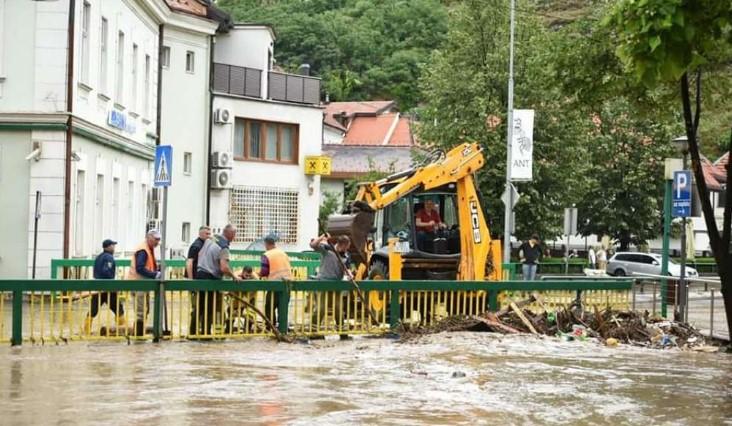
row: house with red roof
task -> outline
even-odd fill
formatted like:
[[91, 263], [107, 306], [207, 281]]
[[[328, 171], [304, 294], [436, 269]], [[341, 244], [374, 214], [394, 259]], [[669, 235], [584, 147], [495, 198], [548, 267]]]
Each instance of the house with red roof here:
[[412, 152], [417, 146], [415, 138], [412, 119], [409, 115], [399, 112], [394, 101], [356, 101], [352, 102], [334, 102], [326, 104], [323, 119], [323, 154], [332, 158], [331, 176], [321, 178], [321, 192], [326, 193], [337, 194], [342, 200], [345, 195], [345, 181], [352, 179], [357, 179], [373, 171], [389, 172], [402, 170], [412, 166]]

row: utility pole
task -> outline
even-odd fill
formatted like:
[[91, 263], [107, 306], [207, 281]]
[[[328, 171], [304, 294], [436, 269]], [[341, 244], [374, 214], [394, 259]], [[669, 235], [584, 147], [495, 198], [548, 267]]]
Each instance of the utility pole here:
[[513, 74], [514, 76], [514, 41], [515, 19], [515, 0], [510, 0], [510, 34], [509, 57], [508, 99], [507, 124], [507, 152], [506, 175], [505, 189], [507, 196], [506, 198], [508, 202], [505, 204], [504, 227], [504, 244], [503, 263], [510, 263], [511, 245], [512, 216], [513, 196], [513, 191], [511, 185], [510, 166], [511, 168], [511, 149], [513, 134], [513, 107], [514, 85]]

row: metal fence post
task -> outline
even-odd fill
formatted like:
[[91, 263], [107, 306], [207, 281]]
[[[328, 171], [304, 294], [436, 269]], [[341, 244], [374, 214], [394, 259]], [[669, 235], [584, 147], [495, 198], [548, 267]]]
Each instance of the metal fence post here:
[[14, 290], [13, 293], [12, 318], [12, 331], [11, 346], [18, 346], [22, 344], [22, 335], [23, 303], [23, 294], [21, 290]]
[[636, 285], [635, 281], [633, 281], [632, 288], [632, 311], [635, 311], [636, 309]]
[[278, 328], [280, 333], [284, 335], [288, 333], [289, 315], [290, 290], [288, 282], [283, 282], [284, 290], [278, 291], [279, 295], [278, 306]]
[[496, 290], [490, 290], [488, 293], [488, 305], [490, 311], [494, 312], [498, 311], [499, 307], [498, 306], [498, 291]]
[[711, 289], [710, 310], [710, 337], [713, 337], [714, 331], [714, 308], [715, 290]]
[[158, 288], [154, 293], [155, 295], [154, 299], [153, 322], [153, 330], [154, 342], [159, 342], [161, 335], [161, 325], [162, 323], [161, 318], [162, 314], [163, 292], [164, 292], [162, 279], [158, 284]]
[[390, 308], [389, 315], [390, 313], [390, 328], [393, 330], [397, 328], [399, 324], [400, 320], [400, 314], [401, 310], [399, 294], [399, 289], [391, 289]]

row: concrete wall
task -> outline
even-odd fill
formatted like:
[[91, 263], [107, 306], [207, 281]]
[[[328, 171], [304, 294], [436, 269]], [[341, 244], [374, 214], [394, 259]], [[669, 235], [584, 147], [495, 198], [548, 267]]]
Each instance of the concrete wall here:
[[270, 67], [270, 54], [273, 50], [274, 38], [270, 28], [263, 26], [238, 26], [223, 34], [217, 35], [216, 45], [214, 51], [214, 62], [262, 70], [261, 98], [265, 98], [268, 90], [268, 71]]
[[[84, 119], [107, 129], [120, 136], [131, 139], [138, 143], [146, 143], [146, 136], [148, 132], [155, 134], [155, 128], [157, 96], [158, 30], [157, 24], [139, 8], [136, 2], [126, 1], [97, 1], [91, 3], [88, 64], [84, 65], [81, 44], [82, 36], [81, 31], [82, 7], [78, 5], [75, 53], [75, 80], [79, 82], [75, 86], [76, 96], [74, 110], [76, 114]], [[102, 64], [105, 60], [101, 55], [101, 22], [103, 16], [108, 22], [108, 44], [106, 58], [106, 87], [102, 87], [101, 76]], [[128, 126], [124, 130], [108, 125], [108, 117], [112, 109], [125, 116]], [[120, 31], [124, 34], [123, 73], [117, 73], [117, 63], [118, 35]], [[145, 56], [150, 58], [150, 71], [146, 89]], [[117, 96], [116, 86], [119, 79], [123, 81], [121, 96]], [[88, 77], [84, 79], [82, 70], [84, 66], [88, 66]], [[136, 60], [137, 78], [133, 77], [133, 64]], [[136, 59], [133, 57], [133, 45], [137, 45]], [[64, 74], [54, 70], [54, 76], [59, 74], [63, 78]], [[148, 99], [145, 103], [145, 93], [147, 89]], [[67, 19], [64, 15], [59, 19]]]
[[[234, 117], [246, 118], [267, 121], [299, 124], [299, 142], [298, 163], [294, 165], [252, 161], [235, 161], [232, 173], [232, 183], [236, 186], [247, 186], [285, 188], [299, 191], [298, 206], [299, 206], [297, 243], [285, 247], [300, 250], [307, 249], [310, 238], [317, 234], [317, 222], [320, 199], [320, 177], [309, 177], [304, 174], [304, 156], [309, 155], [319, 155], [321, 151], [322, 131], [322, 112], [321, 108], [274, 102], [249, 100], [231, 97], [215, 96], [213, 109], [224, 108], [231, 112], [232, 124], [214, 126], [213, 135], [213, 150], [233, 151], [234, 135]], [[229, 202], [229, 190], [212, 190], [211, 218], [213, 226], [218, 227], [228, 222]], [[247, 245], [250, 241], [240, 241], [239, 245]]]
[[324, 126], [323, 141], [324, 144], [341, 144], [344, 137], [344, 133], [333, 128], [328, 126]]
[[[29, 131], [0, 133], [0, 233], [6, 242], [0, 246], [0, 278], [26, 278], [27, 264], [25, 254], [29, 248], [27, 235], [28, 223], [28, 205], [25, 201], [29, 191], [29, 163], [24, 158], [31, 150], [31, 135]], [[45, 225], [45, 218], [40, 225]]]
[[[72, 200], [71, 247], [71, 256], [89, 257], [101, 252], [101, 244], [104, 239], [109, 238], [118, 241], [117, 252], [130, 252], [143, 240], [146, 227], [148, 201], [152, 177], [152, 164], [148, 160], [121, 153], [113, 148], [107, 147], [86, 138], [76, 135], [73, 141], [75, 149], [81, 161], [72, 162]], [[83, 198], [79, 204], [80, 185], [83, 185]], [[115, 197], [115, 179], [118, 179], [118, 195]], [[84, 180], [80, 182], [79, 170], [83, 172]], [[100, 186], [98, 176], [102, 177]], [[101, 200], [97, 197], [101, 194]]]
[[[204, 224], [205, 218], [206, 185], [209, 111], [208, 93], [209, 71], [209, 37], [205, 34], [198, 34], [173, 28], [166, 27], [164, 34], [164, 45], [170, 47], [170, 66], [163, 70], [163, 83], [161, 144], [173, 145], [173, 184], [169, 190], [169, 201], [167, 235], [166, 243], [168, 247], [179, 252], [186, 249], [192, 240], [196, 238], [198, 227]], [[189, 50], [194, 52], [195, 64], [194, 73], [186, 72], [186, 54]], [[192, 169], [190, 173], [184, 173], [184, 153], [191, 153]], [[190, 240], [184, 242], [182, 232], [183, 223], [190, 223]]]

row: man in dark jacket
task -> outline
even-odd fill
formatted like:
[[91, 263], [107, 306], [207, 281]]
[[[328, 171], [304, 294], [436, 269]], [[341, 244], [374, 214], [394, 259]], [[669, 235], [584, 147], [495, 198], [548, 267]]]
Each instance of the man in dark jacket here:
[[522, 269], [523, 279], [529, 281], [535, 280], [538, 264], [542, 257], [542, 249], [539, 242], [539, 238], [537, 234], [533, 234], [529, 240], [521, 245], [519, 251], [519, 257], [522, 264]]
[[[85, 320], [84, 327], [84, 334], [90, 334], [93, 320], [97, 315], [100, 307], [106, 304], [115, 315], [119, 326], [126, 326], [126, 320], [124, 316], [124, 306], [119, 302], [117, 292], [102, 292], [91, 295], [91, 302], [90, 311]], [[105, 239], [102, 244], [104, 250], [96, 257], [93, 272], [94, 279], [114, 280], [116, 275], [116, 262], [114, 258], [114, 254], [117, 242], [110, 239]]]

